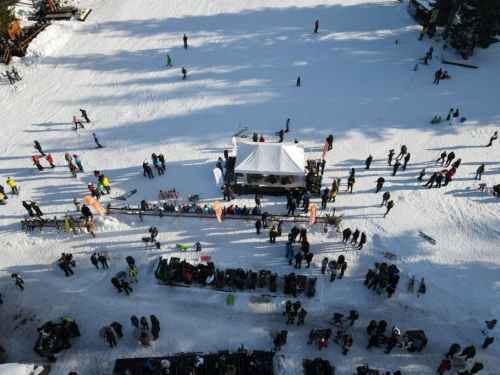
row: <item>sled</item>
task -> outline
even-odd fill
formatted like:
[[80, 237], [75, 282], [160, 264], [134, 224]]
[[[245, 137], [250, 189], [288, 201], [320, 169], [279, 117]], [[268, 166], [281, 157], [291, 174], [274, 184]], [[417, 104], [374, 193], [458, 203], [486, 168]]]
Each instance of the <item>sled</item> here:
[[463, 116], [460, 120], [461, 123], [464, 123], [466, 120], [465, 116], [464, 118]]
[[233, 306], [234, 304], [234, 296], [233, 294], [229, 294], [227, 298], [227, 305], [229, 306]]
[[384, 255], [387, 258], [393, 260], [395, 260], [397, 256], [394, 254], [389, 252], [385, 252]]
[[188, 246], [187, 246], [180, 244], [176, 244], [176, 248], [183, 251], [187, 251], [188, 250]]
[[408, 291], [409, 293], [413, 293], [414, 289], [415, 281], [415, 277], [413, 276], [412, 280], [410, 282], [408, 287]]
[[419, 234], [423, 237], [427, 239], [433, 243], [434, 244], [436, 244], [436, 240], [435, 240], [431, 237], [420, 231]]
[[81, 12], [80, 16], [78, 17], [78, 21], [84, 22], [92, 10], [93, 9], [88, 8], [84, 8]]
[[117, 197], [113, 197], [110, 199], [125, 200], [126, 200], [131, 196], [136, 193], [137, 193], [137, 190], [135, 189], [130, 191], [129, 192]]

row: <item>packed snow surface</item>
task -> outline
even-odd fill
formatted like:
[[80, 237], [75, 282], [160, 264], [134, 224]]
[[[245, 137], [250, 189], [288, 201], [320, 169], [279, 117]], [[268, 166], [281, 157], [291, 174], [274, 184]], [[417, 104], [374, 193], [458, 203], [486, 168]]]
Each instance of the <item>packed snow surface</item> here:
[[[11, 60], [24, 79], [12, 86], [6, 82], [0, 87], [2, 136], [1, 141], [1, 185], [11, 176], [22, 189], [19, 198], [10, 196], [0, 218], [2, 233], [0, 288], [4, 302], [0, 309], [1, 340], [10, 362], [35, 363], [42, 361], [33, 351], [39, 325], [68, 316], [79, 324], [82, 336], [71, 340], [72, 348], [61, 353], [51, 372], [56, 375], [76, 371], [81, 375], [111, 372], [116, 358], [159, 356], [188, 351], [234, 350], [243, 343], [249, 349], [271, 350], [269, 329], [289, 329], [288, 341], [282, 350], [281, 374], [301, 374], [301, 360], [320, 356], [331, 361], [338, 374], [353, 374], [358, 365], [406, 374], [433, 374], [452, 343], [477, 347], [476, 360], [485, 364], [484, 374], [500, 373], [499, 326], [490, 333], [497, 339], [487, 350], [482, 349], [484, 321], [499, 317], [499, 199], [491, 195], [491, 187], [499, 182], [498, 141], [485, 148], [498, 123], [499, 46], [477, 51], [467, 62], [480, 68], [470, 69], [440, 63], [441, 54], [449, 61], [461, 60], [451, 48], [444, 51], [438, 37], [417, 41], [421, 27], [408, 14], [407, 4], [395, 1], [239, 0], [170, 0], [80, 0], [77, 5], [93, 9], [86, 21], [60, 21], [52, 24], [32, 42], [25, 57]], [[231, 144], [232, 135], [245, 127], [274, 143], [287, 118], [291, 118], [291, 131], [284, 140], [305, 142], [307, 158], [320, 158], [326, 136], [335, 133], [334, 149], [327, 153], [323, 186], [329, 186], [334, 178], [342, 178], [340, 193], [328, 209], [343, 215], [342, 228], [361, 229], [369, 238], [363, 250], [344, 244], [333, 229], [325, 234], [321, 225], [308, 227], [314, 265], [297, 273], [319, 277], [315, 298], [297, 297], [309, 314], [303, 327], [287, 326], [282, 314], [287, 297], [266, 298], [256, 293], [236, 293], [234, 307], [226, 306], [227, 293], [197, 288], [174, 288], [158, 285], [153, 274], [159, 256], [178, 256], [197, 263], [200, 255], [191, 247], [186, 254], [175, 249], [177, 242], [191, 246], [199, 240], [218, 268], [268, 269], [284, 275], [292, 271], [285, 257], [286, 234], [270, 245], [266, 232], [256, 237], [253, 221], [146, 217], [111, 215], [96, 220], [96, 239], [87, 233], [76, 237], [51, 231], [22, 233], [20, 222], [26, 215], [22, 200], [37, 200], [47, 218], [76, 212], [72, 200], [88, 196], [87, 183], [95, 183], [94, 169], [108, 176], [113, 197], [136, 188], [139, 192], [128, 200], [134, 207], [146, 196], [154, 202], [159, 190], [178, 189], [183, 203], [189, 194], [202, 193], [201, 205], [223, 199], [212, 172], [216, 161]], [[381, 348], [365, 349], [369, 338], [365, 328], [373, 318], [405, 330], [423, 329], [430, 343], [420, 354], [396, 348], [387, 356]], [[352, 308], [359, 311], [360, 319], [351, 330], [356, 345], [346, 357], [333, 342], [325, 351], [306, 344], [310, 328], [334, 328], [329, 319], [336, 310], [346, 315]], [[363, 284], [365, 273], [375, 262], [390, 261], [382, 255], [385, 251], [396, 254], [401, 280], [392, 299], [369, 292]], [[423, 188], [416, 178], [425, 167], [425, 180], [442, 167], [435, 162], [445, 149], [463, 160], [451, 184], [438, 188]], [[161, 323], [160, 339], [149, 348], [141, 347], [133, 336], [130, 315], [145, 316], [156, 315]], [[139, 282], [130, 296], [118, 293], [109, 280], [117, 272], [128, 269], [124, 258], [131, 254], [137, 261]], [[320, 271], [322, 258], [334, 259], [344, 253], [348, 266], [345, 277], [332, 283]], [[142, 162], [154, 152], [166, 156], [166, 174], [150, 180], [142, 176]], [[393, 175], [387, 160], [388, 151], [406, 144], [412, 157], [406, 170]], [[35, 139], [51, 154], [57, 167], [40, 172], [31, 164]], [[112, 350], [98, 335], [99, 329], [115, 321], [122, 323], [125, 335]], [[396, 205], [384, 220], [381, 193], [375, 194], [376, 179], [385, 177], [384, 191], [389, 190]], [[73, 252], [78, 265], [67, 279], [55, 264], [62, 252]], [[73, 179], [64, 160], [65, 151], [80, 155], [86, 172]], [[162, 250], [145, 250], [141, 239], [153, 225], [158, 227]], [[106, 249], [111, 254], [110, 270], [96, 270], [90, 262], [90, 254]], [[286, 214], [284, 197], [262, 197], [264, 211]], [[465, 122], [429, 124], [435, 115], [445, 118], [450, 108], [458, 108]], [[93, 122], [75, 132], [71, 118], [85, 108]], [[474, 172], [484, 163], [486, 191], [478, 191]], [[348, 171], [356, 167], [356, 181], [353, 194], [345, 193]], [[14, 289], [10, 274], [19, 273], [25, 280], [25, 291]], [[414, 71], [414, 66], [432, 45], [434, 58]], [[434, 74], [441, 67], [453, 77], [433, 85]], [[236, 196], [235, 205], [254, 207], [253, 196]], [[93, 132], [98, 134], [105, 149], [93, 149]], [[421, 278], [427, 283], [427, 293], [416, 298]], [[412, 275], [417, 279], [413, 295], [406, 291]], [[369, 170], [364, 169], [364, 160], [371, 154], [375, 158]], [[419, 235], [420, 230], [438, 241], [435, 245]], [[116, 205], [120, 202], [104, 196], [100, 203]], [[166, 54], [171, 55], [173, 68], [166, 68]], [[188, 35], [188, 50], [182, 47], [183, 34]], [[187, 68], [188, 80], [182, 80], [181, 67]], [[319, 34], [313, 34], [315, 20], [319, 20]], [[283, 231], [288, 234], [293, 224], [285, 223]], [[300, 75], [301, 88], [294, 85]]]

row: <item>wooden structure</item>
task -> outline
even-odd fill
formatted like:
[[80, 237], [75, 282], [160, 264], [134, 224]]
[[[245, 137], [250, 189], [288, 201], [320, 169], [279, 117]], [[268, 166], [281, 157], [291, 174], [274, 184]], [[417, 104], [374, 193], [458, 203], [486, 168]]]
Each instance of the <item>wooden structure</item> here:
[[11, 57], [14, 56], [23, 57], [29, 45], [33, 39], [49, 25], [48, 23], [39, 26], [30, 34], [22, 40], [18, 42], [18, 44], [13, 47], [6, 48], [2, 55], [0, 56], [1, 62], [7, 65], [10, 61]]

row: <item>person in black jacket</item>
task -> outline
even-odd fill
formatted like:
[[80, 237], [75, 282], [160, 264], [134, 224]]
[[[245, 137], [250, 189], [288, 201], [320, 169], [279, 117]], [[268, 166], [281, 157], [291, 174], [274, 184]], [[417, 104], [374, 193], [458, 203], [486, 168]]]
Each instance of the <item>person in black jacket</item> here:
[[445, 166], [448, 167], [454, 159], [455, 158], [455, 154], [453, 151], [448, 154]]
[[373, 159], [373, 156], [372, 155], [368, 155], [370, 156], [366, 159], [365, 164], [367, 166], [364, 168], [368, 170], [370, 167], [371, 163]]
[[122, 292], [122, 288], [120, 283], [118, 279], [115, 277], [114, 276], [111, 280], [111, 283], [117, 288], [119, 293], [121, 293]]
[[290, 203], [289, 202], [288, 216], [294, 216], [294, 212], [297, 206], [296, 203], [295, 199], [292, 199]]
[[345, 241], [346, 245], [349, 238], [350, 237], [352, 232], [350, 228], [346, 228], [343, 232], [343, 241], [344, 243]]
[[303, 256], [301, 252], [298, 252], [295, 256], [295, 266], [296, 270], [297, 268], [299, 269], [301, 268], [301, 264], [303, 259]]
[[452, 344], [446, 356], [447, 360], [451, 355], [451, 359], [452, 358], [457, 354], [460, 352], [461, 348], [459, 344], [455, 343], [453, 344]]
[[354, 233], [352, 235], [352, 242], [351, 240], [350, 244], [354, 244], [356, 247], [358, 239], [360, 235], [360, 232], [357, 228]]
[[122, 329], [122, 325], [117, 322], [114, 322], [110, 324], [110, 327], [114, 329], [118, 336], [118, 338], [122, 338], [123, 336]]
[[45, 153], [43, 151], [41, 146], [37, 140], [34, 141], [35, 145], [34, 148], [39, 151], [42, 156], [45, 156]]
[[81, 209], [81, 213], [85, 216], [86, 219], [90, 218], [93, 219], [93, 215], [88, 206], [87, 207], [84, 203]]
[[88, 117], [86, 110], [80, 109], [81, 113], [82, 113], [82, 117], [84, 117], [87, 123], [90, 123], [91, 122]]
[[309, 252], [310, 245], [308, 241], [304, 240], [302, 243], [302, 245], [301, 249], [304, 253], [304, 255], [307, 255]]
[[363, 232], [361, 235], [360, 242], [358, 248], [358, 250], [361, 250], [362, 249], [364, 244], [366, 243], [367, 239], [367, 237], [365, 233]]
[[408, 163], [411, 157], [411, 155], [409, 152], [404, 158], [403, 171], [406, 170], [407, 163]]
[[379, 177], [377, 181], [376, 192], [377, 193], [381, 190], [385, 181], [386, 180], [382, 177]]
[[305, 259], [307, 264], [306, 268], [310, 268], [310, 265], [312, 261], [314, 254], [313, 254], [309, 252], [309, 253], [306, 254]]
[[160, 323], [156, 317], [157, 316], [151, 315], [150, 317], [152, 326], [151, 328], [151, 332], [154, 338], [153, 342], [159, 339]]
[[99, 269], [97, 255], [96, 257], [96, 253], [94, 253], [91, 257], [91, 263], [98, 269]]
[[395, 176], [399, 167], [402, 164], [398, 161], [400, 160], [396, 160], [396, 161], [393, 167], [393, 176]]
[[149, 179], [154, 178], [153, 172], [151, 166], [150, 168], [149, 164], [144, 165], [146, 166], [143, 165], [144, 169], [147, 174]]
[[257, 220], [255, 224], [255, 228], [256, 228], [257, 235], [260, 235], [261, 233], [261, 228], [262, 224], [260, 220]]
[[434, 172], [432, 176], [430, 178], [428, 182], [424, 185], [423, 185], [424, 187], [430, 184], [429, 190], [431, 187], [432, 189], [432, 187], [436, 180], [438, 176], [438, 172]]
[[103, 269], [109, 269], [109, 267], [107, 263], [107, 258], [103, 255], [100, 253], [99, 252], [97, 259], [101, 264]]
[[353, 190], [353, 186], [355, 182], [355, 178], [354, 174], [351, 174], [347, 181], [348, 182], [348, 186], [346, 192], [350, 190], [348, 189], [352, 190], [350, 191], [352, 194]]

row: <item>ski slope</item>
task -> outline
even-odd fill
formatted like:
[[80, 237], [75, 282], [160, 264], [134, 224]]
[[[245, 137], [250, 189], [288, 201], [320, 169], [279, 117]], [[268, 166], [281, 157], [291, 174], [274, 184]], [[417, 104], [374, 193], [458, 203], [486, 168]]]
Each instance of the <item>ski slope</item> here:
[[[484, 374], [500, 373], [499, 327], [492, 331], [496, 341], [487, 349], [482, 351], [484, 321], [499, 317], [498, 198], [491, 196], [491, 187], [499, 182], [498, 141], [485, 147], [498, 125], [499, 46], [477, 51], [467, 63], [479, 66], [476, 70], [441, 64], [438, 57], [459, 61], [455, 53], [429, 38], [417, 41], [421, 27], [408, 15], [407, 2], [368, 1], [256, 0], [187, 1], [78, 0], [77, 6], [93, 8], [86, 22], [64, 21], [52, 24], [32, 42], [25, 58], [12, 60], [23, 79], [14, 85], [0, 84], [1, 162], [1, 185], [11, 176], [22, 189], [19, 198], [9, 196], [7, 205], [0, 207], [2, 235], [0, 289], [4, 303], [0, 309], [2, 337], [0, 343], [7, 351], [9, 362], [42, 363], [33, 350], [37, 326], [69, 316], [79, 324], [82, 337], [71, 340], [72, 348], [61, 353], [51, 372], [58, 375], [76, 371], [81, 375], [111, 372], [116, 358], [159, 356], [188, 351], [234, 350], [243, 343], [246, 348], [270, 350], [269, 329], [289, 329], [288, 341], [282, 350], [281, 374], [301, 374], [301, 360], [320, 356], [331, 361], [339, 375], [352, 374], [358, 366], [368, 363], [371, 368], [414, 375], [434, 373], [452, 343], [477, 346], [477, 360], [485, 364]], [[113, 197], [137, 188], [129, 203], [136, 206], [145, 196], [153, 201], [160, 190], [175, 188], [186, 202], [188, 194], [203, 193], [201, 205], [223, 198], [211, 172], [224, 149], [231, 149], [231, 136], [245, 126], [274, 143], [287, 118], [291, 118], [291, 131], [284, 140], [305, 142], [308, 158], [320, 158], [326, 136], [335, 134], [333, 150], [327, 153], [323, 186], [329, 186], [334, 178], [342, 178], [341, 190], [330, 208], [343, 215], [343, 228], [360, 229], [369, 239], [361, 252], [318, 225], [308, 228], [314, 265], [299, 273], [319, 277], [315, 298], [297, 297], [308, 312], [305, 326], [288, 327], [282, 313], [287, 298], [262, 298], [259, 293], [236, 293], [234, 307], [226, 306], [227, 293], [195, 288], [173, 288], [157, 285], [153, 273], [160, 255], [175, 255], [198, 263], [199, 252], [179, 252], [174, 245], [200, 243], [218, 268], [269, 269], [284, 275], [292, 271], [285, 257], [285, 235], [271, 245], [266, 234], [255, 236], [254, 222], [145, 217], [111, 215], [96, 220], [96, 237], [20, 231], [25, 212], [22, 200], [37, 200], [47, 218], [74, 212], [73, 197], [81, 201], [88, 194], [87, 183], [95, 183], [94, 169], [108, 176]], [[423, 329], [430, 343], [420, 354], [396, 348], [388, 356], [380, 349], [365, 350], [369, 337], [365, 329], [373, 318], [405, 330]], [[350, 309], [358, 310], [361, 318], [352, 329], [355, 346], [346, 357], [334, 343], [321, 352], [306, 343], [310, 328], [331, 328], [330, 317], [337, 310], [347, 315]], [[396, 253], [401, 280], [391, 300], [367, 290], [362, 281], [374, 262], [387, 261], [382, 252]], [[446, 187], [427, 189], [416, 181], [421, 169], [426, 168], [425, 182], [439, 167], [434, 163], [445, 149], [463, 160], [452, 182]], [[161, 323], [160, 340], [145, 350], [133, 337], [130, 315], [145, 316], [156, 315]], [[117, 293], [109, 279], [127, 267], [125, 256], [136, 258], [139, 282], [130, 297]], [[334, 259], [344, 253], [348, 266], [345, 277], [332, 283], [320, 271], [322, 257]], [[142, 161], [154, 152], [166, 156], [166, 174], [150, 180], [142, 176]], [[412, 157], [406, 170], [393, 175], [387, 160], [388, 151], [406, 144]], [[115, 321], [124, 325], [124, 336], [113, 350], [97, 336], [100, 328]], [[37, 173], [32, 163], [34, 139], [52, 156], [57, 167]], [[375, 194], [376, 180], [382, 175], [396, 205], [384, 220], [381, 193]], [[73, 180], [64, 160], [65, 151], [81, 156], [86, 173]], [[66, 279], [55, 263], [63, 251], [75, 254], [75, 275]], [[158, 227], [162, 250], [145, 250], [141, 239], [153, 225]], [[450, 108], [459, 108], [465, 123], [432, 125], [428, 122], [436, 115], [445, 118]], [[111, 253], [110, 271], [96, 270], [89, 256], [106, 248]], [[262, 197], [263, 207], [270, 213], [287, 213], [285, 197]], [[84, 108], [93, 122], [76, 132], [71, 121]], [[485, 163], [486, 192], [478, 192], [475, 171]], [[415, 62], [433, 45], [434, 58], [414, 72]], [[20, 273], [25, 281], [25, 292], [12, 289], [11, 273]], [[350, 168], [356, 167], [354, 193], [344, 193]], [[441, 67], [453, 77], [434, 86], [434, 73]], [[241, 196], [233, 203], [254, 207], [253, 196]], [[428, 293], [416, 298], [420, 279], [425, 278]], [[93, 132], [107, 148], [94, 150]], [[414, 294], [406, 292], [412, 275], [417, 281]], [[435, 245], [418, 235], [420, 230], [437, 240]], [[375, 157], [369, 170], [363, 168], [368, 155]], [[101, 204], [120, 204], [104, 195]], [[173, 68], [166, 68], [166, 54], [171, 55]], [[183, 49], [182, 34], [188, 35], [188, 49]], [[314, 21], [319, 20], [319, 34], [313, 34]], [[188, 80], [182, 80], [181, 67], [188, 71]], [[25, 15], [29, 0], [17, 11]], [[286, 223], [282, 231], [287, 234], [292, 226]], [[302, 87], [294, 86], [299, 75]], [[311, 202], [321, 206], [317, 196]]]

